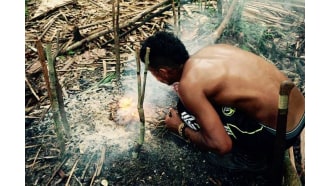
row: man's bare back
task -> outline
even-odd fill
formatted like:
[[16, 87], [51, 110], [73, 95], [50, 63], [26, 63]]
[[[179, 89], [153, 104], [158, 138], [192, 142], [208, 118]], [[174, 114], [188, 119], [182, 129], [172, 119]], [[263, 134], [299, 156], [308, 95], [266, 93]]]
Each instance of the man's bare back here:
[[[219, 44], [205, 47], [193, 55], [189, 55], [183, 43], [173, 34], [165, 32], [159, 32], [148, 38], [143, 44], [140, 50], [140, 58], [143, 62], [147, 47], [150, 47], [149, 64], [149, 70], [158, 81], [170, 85], [179, 82], [176, 87], [184, 112], [179, 113], [170, 108], [170, 113], [165, 118], [166, 127], [170, 130], [189, 140], [201, 148], [221, 154], [226, 154], [236, 147], [248, 150], [272, 151], [275, 139], [280, 85], [283, 81], [289, 79], [272, 64], [254, 54], [230, 45]], [[288, 147], [292, 145], [304, 127], [304, 97], [295, 86], [290, 94], [289, 101], [287, 129], [286, 140]], [[224, 113], [228, 109], [236, 110], [229, 115]], [[189, 114], [189, 123], [186, 119]], [[192, 126], [190, 121], [195, 122]], [[224, 109], [219, 112], [219, 108]]]
[[[272, 128], [276, 129], [276, 121], [277, 113], [280, 82], [289, 79], [283, 75], [274, 65], [260, 57], [253, 54], [232, 46], [223, 44], [219, 44], [206, 47], [191, 56], [187, 62], [184, 68], [180, 83], [192, 84], [197, 89], [202, 89], [206, 96], [210, 99], [221, 105], [233, 106], [244, 111], [264, 124]], [[291, 131], [298, 123], [304, 112], [304, 98], [296, 86], [292, 91], [290, 95], [289, 109], [287, 131]]]

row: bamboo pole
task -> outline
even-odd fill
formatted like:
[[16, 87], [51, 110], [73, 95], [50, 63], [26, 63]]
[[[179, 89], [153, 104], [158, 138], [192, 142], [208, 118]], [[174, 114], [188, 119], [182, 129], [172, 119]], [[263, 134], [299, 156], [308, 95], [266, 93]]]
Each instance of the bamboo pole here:
[[138, 93], [138, 105], [137, 105], [140, 121], [140, 133], [138, 142], [136, 146], [135, 147], [133, 154], [133, 158], [137, 158], [139, 152], [144, 142], [145, 132], [145, 118], [143, 105], [144, 99], [145, 89], [146, 83], [147, 73], [149, 62], [149, 57], [150, 49], [148, 46], [146, 49], [145, 61], [144, 76], [142, 87], [141, 86], [141, 78], [140, 71], [141, 69], [139, 57], [139, 53], [138, 48], [136, 52], [137, 71], [137, 75]]

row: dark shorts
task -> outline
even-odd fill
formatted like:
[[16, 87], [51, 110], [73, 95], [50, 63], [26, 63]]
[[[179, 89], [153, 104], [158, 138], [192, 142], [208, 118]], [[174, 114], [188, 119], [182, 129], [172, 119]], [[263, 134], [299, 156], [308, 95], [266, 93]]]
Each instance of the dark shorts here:
[[[231, 138], [234, 144], [233, 148], [237, 148], [242, 149], [253, 152], [258, 151], [267, 151], [272, 152], [276, 135], [276, 130], [273, 129], [264, 125], [258, 121], [248, 116], [241, 111], [235, 108], [223, 106], [214, 106], [222, 122], [227, 133]], [[194, 116], [184, 107], [179, 99], [177, 106], [178, 111], [181, 118], [191, 129], [197, 131], [201, 128], [196, 121]], [[286, 134], [286, 149], [292, 146], [299, 136], [305, 125], [305, 119], [304, 114], [298, 125], [294, 130]]]

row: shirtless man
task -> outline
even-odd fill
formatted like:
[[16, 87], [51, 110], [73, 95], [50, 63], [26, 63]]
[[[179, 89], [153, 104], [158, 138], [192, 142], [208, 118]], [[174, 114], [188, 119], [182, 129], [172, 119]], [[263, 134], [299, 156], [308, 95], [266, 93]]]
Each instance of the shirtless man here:
[[[170, 130], [179, 134], [201, 148], [222, 155], [231, 152], [234, 147], [238, 147], [249, 150], [272, 151], [276, 132], [279, 91], [281, 82], [289, 79], [272, 64], [254, 54], [226, 44], [216, 44], [205, 47], [190, 56], [182, 42], [172, 34], [167, 32], [159, 32], [144, 41], [140, 51], [140, 57], [143, 62], [146, 51], [146, 47], [150, 47], [149, 62], [149, 70], [157, 80], [168, 85], [175, 85], [180, 99], [179, 105], [181, 109], [178, 114], [176, 110], [170, 108], [170, 112], [165, 118], [166, 127]], [[305, 102], [304, 97], [297, 87], [293, 87], [289, 97], [286, 141], [287, 147], [291, 146], [304, 127]]]

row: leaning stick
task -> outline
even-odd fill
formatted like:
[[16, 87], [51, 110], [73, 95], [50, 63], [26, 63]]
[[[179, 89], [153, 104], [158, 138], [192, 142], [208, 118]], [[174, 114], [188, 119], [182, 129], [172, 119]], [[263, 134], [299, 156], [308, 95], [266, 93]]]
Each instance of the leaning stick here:
[[60, 149], [61, 155], [63, 155], [65, 150], [65, 142], [63, 136], [62, 127], [62, 123], [60, 119], [61, 118], [59, 106], [58, 96], [56, 86], [56, 72], [55, 67], [54, 60], [51, 55], [51, 45], [47, 43], [46, 52], [48, 64], [49, 74], [50, 92], [51, 104], [55, 126], [54, 125], [55, 133], [56, 133]]
[[55, 169], [52, 175], [48, 181], [46, 185], [46, 186], [50, 185], [50, 184], [52, 180], [55, 176], [56, 174], [68, 159], [69, 158], [68, 154], [67, 156], [65, 156], [63, 160]]
[[287, 123], [288, 108], [289, 102], [289, 95], [294, 85], [291, 81], [286, 80], [281, 83], [280, 87], [279, 96], [278, 111], [277, 120], [276, 135], [274, 147], [273, 162], [272, 168], [271, 171], [275, 174], [271, 176], [271, 179], [273, 179], [271, 183], [278, 186], [282, 184], [284, 168], [284, 164], [285, 142], [285, 138]]
[[79, 162], [79, 157], [78, 157], [73, 166], [70, 172], [70, 174], [65, 185], [65, 186], [69, 186], [70, 181], [76, 166], [77, 166], [78, 160]]
[[93, 153], [93, 154], [88, 161], [84, 169], [80, 178], [81, 181], [84, 182], [84, 179], [87, 171], [90, 165], [92, 160], [95, 155], [95, 153]]
[[220, 37], [230, 20], [231, 17], [234, 11], [234, 7], [235, 8], [238, 1], [239, 0], [233, 0], [231, 4], [227, 14], [224, 19], [221, 23], [219, 27], [212, 33], [213, 41], [214, 42], [216, 42]]

